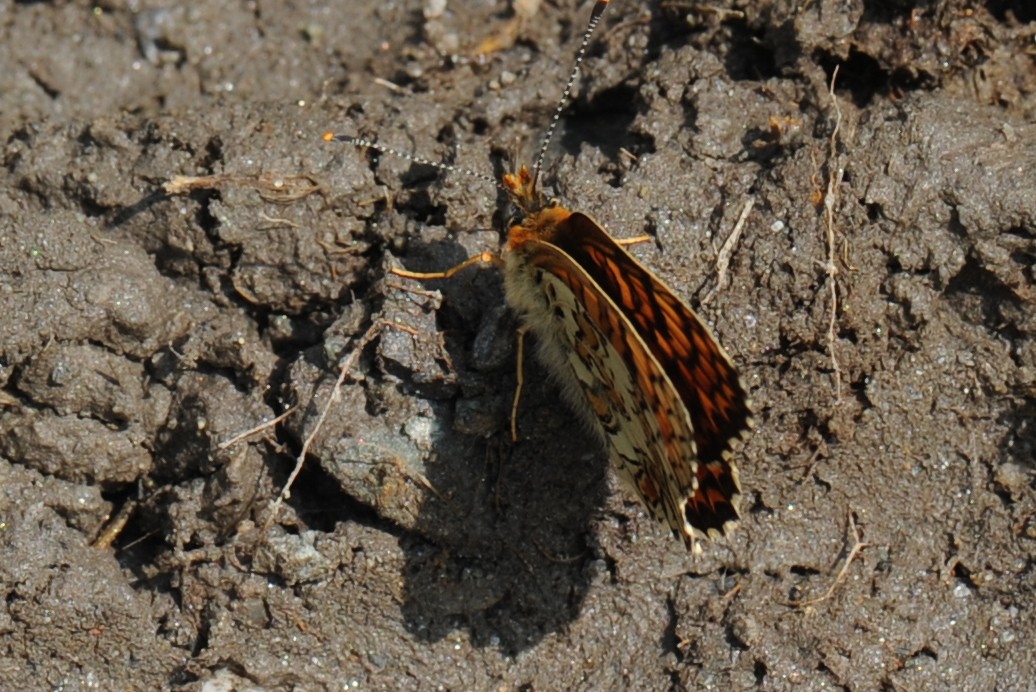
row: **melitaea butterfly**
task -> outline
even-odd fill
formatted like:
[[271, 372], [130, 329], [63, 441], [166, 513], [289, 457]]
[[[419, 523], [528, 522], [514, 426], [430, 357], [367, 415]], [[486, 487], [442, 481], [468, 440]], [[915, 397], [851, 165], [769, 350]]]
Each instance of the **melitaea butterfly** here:
[[[539, 166], [591, 36], [609, 0], [597, 0], [572, 73], [539, 154], [535, 173], [522, 166], [517, 173], [504, 175], [503, 186], [521, 213], [521, 220], [510, 228], [501, 258], [492, 258], [503, 267], [506, 300], [537, 339], [540, 359], [560, 384], [565, 397], [605, 446], [618, 473], [658, 520], [666, 522], [691, 550], [697, 550], [696, 539], [722, 536], [738, 521], [739, 473], [731, 454], [733, 443], [752, 426], [748, 396], [730, 359], [697, 314], [589, 216], [563, 208], [536, 189]], [[326, 133], [323, 138], [399, 154], [365, 139]]]

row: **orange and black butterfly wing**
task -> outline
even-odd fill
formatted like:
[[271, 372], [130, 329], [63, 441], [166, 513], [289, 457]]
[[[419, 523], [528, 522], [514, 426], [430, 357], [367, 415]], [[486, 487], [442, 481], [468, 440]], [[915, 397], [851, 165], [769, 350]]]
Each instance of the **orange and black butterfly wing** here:
[[727, 520], [690, 522], [684, 505], [697, 488], [693, 433], [687, 413], [677, 391], [627, 317], [575, 261], [550, 243], [534, 237], [511, 243], [505, 258], [505, 287], [509, 300], [537, 336], [540, 360], [555, 374], [568, 400], [600, 436], [620, 477], [633, 489], [656, 518], [666, 522], [694, 550], [696, 538], [708, 536], [711, 529], [721, 531]]
[[737, 469], [731, 458], [732, 442], [744, 435], [751, 426], [751, 414], [748, 396], [730, 359], [700, 318], [663, 283], [620, 246], [591, 217], [574, 212], [557, 229], [552, 241], [578, 264], [613, 302], [635, 328], [680, 395], [690, 417], [698, 460], [697, 491], [687, 500], [687, 520], [697, 527], [707, 527], [737, 516], [735, 503], [740, 492]]

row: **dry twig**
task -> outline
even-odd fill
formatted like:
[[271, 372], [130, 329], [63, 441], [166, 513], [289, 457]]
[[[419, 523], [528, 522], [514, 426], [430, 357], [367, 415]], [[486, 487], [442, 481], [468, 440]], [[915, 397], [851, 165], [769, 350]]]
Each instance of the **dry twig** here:
[[717, 293], [729, 285], [729, 278], [728, 274], [729, 266], [733, 253], [742, 233], [746, 221], [754, 206], [754, 199], [749, 197], [733, 229], [723, 244], [717, 256], [717, 282], [701, 302], [702, 306], [708, 304]]
[[338, 377], [332, 389], [331, 394], [321, 410], [313, 430], [305, 439], [296, 460], [296, 464], [280, 493], [270, 508], [270, 513], [263, 527], [263, 533], [267, 530], [276, 517], [281, 505], [290, 495], [290, 490], [302, 468], [307, 454], [316, 436], [319, 432], [332, 406], [338, 399], [340, 390], [362, 352], [371, 341], [381, 332], [385, 325], [382, 321], [377, 321], [372, 324], [360, 339], [341, 365]]
[[791, 607], [804, 608], [809, 607], [829, 599], [833, 594], [836, 587], [844, 578], [851, 564], [862, 550], [871, 545], [863, 541], [851, 510], [848, 515], [848, 524], [853, 536], [854, 542], [846, 558], [844, 563], [831, 584], [824, 594], [819, 597], [805, 601], [797, 600], [788, 603]]
[[838, 296], [838, 274], [837, 253], [835, 239], [835, 216], [838, 200], [837, 194], [843, 181], [845, 170], [838, 160], [838, 139], [841, 127], [842, 115], [834, 90], [838, 72], [837, 65], [833, 72], [830, 84], [829, 93], [835, 114], [835, 126], [829, 141], [829, 171], [824, 202], [824, 218], [828, 256], [824, 268], [829, 278], [831, 305], [828, 329], [828, 338], [829, 352], [835, 377], [836, 401], [841, 399], [842, 372], [836, 349], [837, 335], [837, 317], [839, 305]]

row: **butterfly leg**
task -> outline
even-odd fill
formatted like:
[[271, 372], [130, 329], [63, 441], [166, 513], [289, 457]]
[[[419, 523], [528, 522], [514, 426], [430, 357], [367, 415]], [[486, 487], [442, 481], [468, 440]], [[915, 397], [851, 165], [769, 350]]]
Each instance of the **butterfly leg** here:
[[649, 242], [652, 240], [652, 236], [646, 234], [630, 238], [618, 238], [614, 239], [617, 244], [624, 247], [643, 242]]
[[501, 257], [495, 253], [486, 251], [474, 256], [447, 270], [439, 272], [413, 272], [408, 270], [393, 268], [388, 271], [398, 276], [419, 280], [435, 280], [448, 279], [463, 270], [476, 265], [486, 265], [501, 266], [503, 261]]
[[518, 408], [524, 384], [524, 343], [525, 335], [529, 328], [525, 325], [521, 325], [517, 331], [517, 357], [516, 370], [517, 383], [512, 405], [511, 418], [511, 428], [512, 442], [518, 442], [517, 425], [517, 420]]

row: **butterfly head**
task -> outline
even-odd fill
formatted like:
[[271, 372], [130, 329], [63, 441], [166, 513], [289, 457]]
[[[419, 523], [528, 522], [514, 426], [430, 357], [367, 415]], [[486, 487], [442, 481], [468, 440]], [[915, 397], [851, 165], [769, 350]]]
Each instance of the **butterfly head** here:
[[556, 199], [546, 197], [537, 187], [538, 176], [523, 165], [519, 168], [518, 172], [505, 174], [502, 179], [502, 185], [519, 211], [517, 222], [511, 224], [508, 236], [508, 245], [513, 251], [529, 239], [549, 242], [553, 242], [559, 229], [572, 214], [559, 204]]
[[502, 179], [502, 183], [516, 207], [526, 216], [534, 215], [544, 210], [557, 206], [556, 200], [547, 198], [537, 187], [538, 176], [529, 171], [529, 169], [523, 164], [516, 173], [505, 173]]

